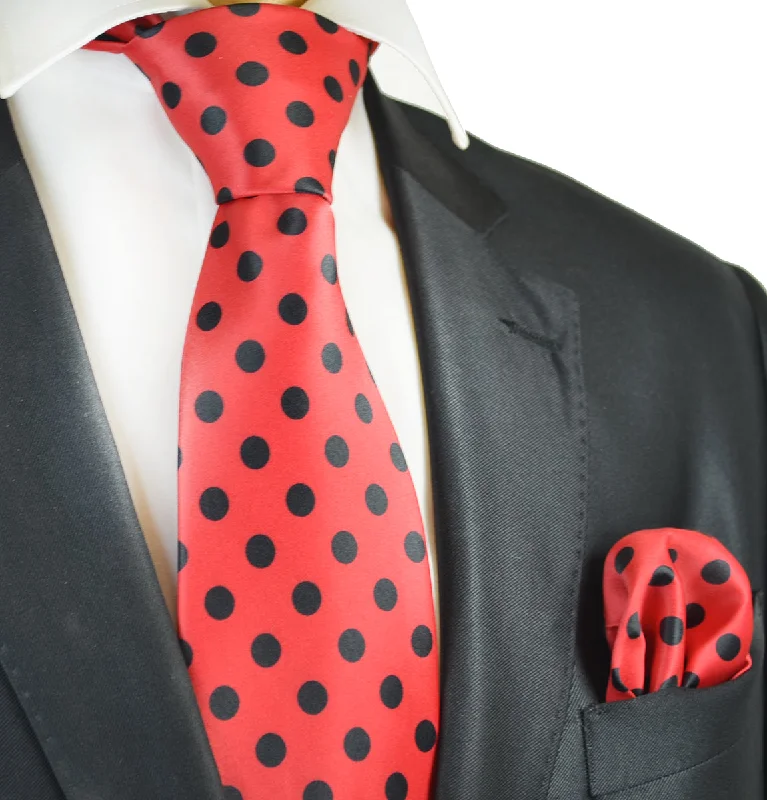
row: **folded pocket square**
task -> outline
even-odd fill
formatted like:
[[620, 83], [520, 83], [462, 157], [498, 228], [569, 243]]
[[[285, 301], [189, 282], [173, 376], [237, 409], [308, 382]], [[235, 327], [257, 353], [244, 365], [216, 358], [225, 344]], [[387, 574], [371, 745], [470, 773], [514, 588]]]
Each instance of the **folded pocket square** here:
[[716, 539], [694, 529], [660, 528], [636, 531], [620, 539], [609, 552], [605, 562], [603, 583], [606, 633], [612, 652], [611, 671], [606, 701], [622, 700], [669, 687], [691, 688], [712, 686], [737, 677], [751, 667], [750, 649], [753, 630], [753, 608], [750, 582], [740, 562]]

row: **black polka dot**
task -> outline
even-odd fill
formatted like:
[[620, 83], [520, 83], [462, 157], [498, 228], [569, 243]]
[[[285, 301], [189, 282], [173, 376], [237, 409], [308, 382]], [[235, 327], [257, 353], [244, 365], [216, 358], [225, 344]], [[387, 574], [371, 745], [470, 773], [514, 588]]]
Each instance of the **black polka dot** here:
[[370, 512], [377, 516], [383, 515], [386, 511], [388, 507], [388, 499], [384, 490], [379, 484], [372, 484], [366, 488], [365, 497], [365, 502]]
[[234, 717], [239, 709], [240, 701], [237, 692], [230, 686], [223, 685], [216, 688], [211, 694], [209, 700], [209, 706], [211, 711], [216, 718], [220, 720], [228, 720]]
[[302, 101], [292, 101], [286, 108], [286, 113], [288, 120], [296, 126], [305, 128], [309, 127], [313, 124], [315, 119], [313, 110], [308, 104]]
[[356, 629], [351, 628], [344, 631], [340, 636], [338, 642], [339, 654], [347, 661], [353, 663], [358, 662], [364, 654], [365, 650], [365, 643], [363, 635]]
[[229, 10], [234, 14], [241, 17], [250, 17], [256, 14], [260, 9], [260, 3], [247, 3], [243, 4], [229, 5]]
[[229, 501], [227, 495], [221, 488], [215, 487], [210, 487], [202, 492], [199, 503], [202, 514], [208, 519], [212, 521], [219, 521], [227, 514], [229, 507]]
[[179, 638], [179, 644], [182, 654], [182, 656], [187, 667], [191, 665], [193, 658], [193, 650], [190, 644], [186, 640]]
[[398, 597], [396, 585], [389, 579], [384, 578], [377, 581], [374, 588], [374, 599], [377, 606], [384, 611], [390, 611], [395, 607]]
[[315, 13], [315, 17], [317, 21], [321, 28], [327, 32], [332, 34], [337, 32], [338, 28], [338, 24], [331, 20], [319, 14]]
[[160, 32], [166, 23], [163, 21], [150, 27], [143, 27], [137, 24], [135, 27], [135, 31], [136, 35], [142, 38], [151, 38]]
[[677, 550], [673, 548], [669, 548], [668, 550], [671, 561], [674, 563], [676, 562], [678, 558], [678, 554]]
[[333, 466], [339, 468], [343, 467], [348, 463], [349, 455], [349, 449], [347, 443], [341, 436], [333, 435], [326, 440], [325, 449], [325, 455], [329, 463]]
[[336, 151], [333, 149], [331, 149], [328, 156], [331, 169], [332, 170], [334, 169], [336, 160]]
[[307, 44], [304, 38], [296, 32], [288, 30], [280, 34], [279, 39], [280, 45], [287, 51], [293, 54], [299, 55], [305, 53], [307, 50]]
[[276, 551], [275, 546], [271, 538], [264, 534], [256, 534], [249, 539], [246, 545], [246, 558], [252, 566], [259, 568], [265, 568], [271, 565], [274, 560]]
[[411, 645], [415, 654], [420, 657], [426, 657], [431, 653], [433, 644], [432, 634], [429, 628], [424, 625], [419, 625], [414, 630], [411, 637]]
[[630, 617], [627, 624], [627, 634], [630, 639], [636, 639], [640, 637], [642, 630], [638, 612], [634, 612]]
[[321, 593], [319, 587], [315, 584], [309, 581], [303, 581], [296, 585], [292, 594], [292, 600], [295, 610], [299, 613], [305, 616], [310, 616], [316, 613], [319, 609], [321, 605]]
[[350, 532], [346, 531], [339, 531], [334, 536], [331, 543], [331, 549], [335, 558], [339, 563], [346, 564], [352, 563], [357, 556], [358, 548], [356, 540]]
[[102, 33], [95, 37], [96, 41], [108, 42], [119, 43], [123, 43], [123, 40], [116, 36], [112, 34], [108, 33]]
[[260, 737], [256, 746], [256, 755], [260, 763], [267, 767], [276, 767], [280, 765], [286, 756], [286, 745], [282, 738], [276, 733], [267, 733]]
[[299, 706], [306, 714], [315, 715], [321, 713], [327, 705], [328, 699], [328, 695], [327, 691], [323, 685], [316, 681], [307, 681], [300, 687], [297, 697]]
[[239, 790], [232, 786], [225, 786], [221, 788], [223, 792], [222, 800], [243, 800], [243, 796]]
[[332, 76], [326, 76], [323, 82], [325, 89], [330, 97], [337, 102], [343, 102], [343, 90], [338, 80]]
[[404, 542], [404, 547], [407, 557], [412, 561], [419, 564], [424, 558], [426, 554], [426, 549], [423, 537], [417, 531], [411, 531], [406, 536]]
[[741, 649], [741, 641], [739, 637], [732, 633], [726, 633], [718, 638], [716, 644], [716, 651], [720, 658], [725, 661], [731, 661], [737, 657]]
[[622, 574], [633, 558], [634, 553], [634, 549], [629, 546], [624, 547], [616, 554], [614, 563], [615, 569], [618, 574]]
[[287, 493], [286, 501], [289, 510], [294, 516], [304, 517], [308, 515], [313, 511], [315, 504], [315, 497], [311, 488], [305, 484], [300, 483], [292, 485]]
[[331, 373], [336, 374], [341, 370], [343, 361], [341, 351], [337, 344], [333, 343], [328, 343], [323, 347], [322, 354], [322, 362], [325, 369]]
[[674, 688], [679, 686], [679, 681], [677, 675], [672, 675], [672, 676], [663, 681], [659, 689]]
[[188, 55], [197, 58], [205, 57], [211, 54], [215, 49], [217, 44], [217, 40], [212, 34], [205, 32], [199, 32], [188, 37], [185, 43], [185, 49]]
[[241, 458], [245, 466], [251, 469], [261, 469], [268, 463], [270, 455], [270, 449], [268, 444], [262, 437], [256, 436], [250, 436], [244, 440], [241, 446], [240, 451]]
[[279, 641], [271, 634], [265, 633], [257, 636], [252, 643], [251, 648], [251, 654], [254, 661], [257, 665], [266, 668], [274, 666], [279, 660], [281, 656], [281, 646]]
[[279, 231], [285, 235], [299, 235], [304, 232], [307, 226], [307, 218], [304, 212], [298, 208], [292, 207], [283, 211], [278, 220], [277, 225]]
[[672, 568], [666, 565], [661, 565], [654, 571], [649, 583], [650, 586], [659, 587], [667, 586], [673, 582], [675, 574]]
[[360, 64], [354, 59], [349, 60], [349, 69], [352, 82], [356, 86], [359, 81], [361, 72], [360, 71]]
[[685, 688], [697, 688], [700, 682], [700, 679], [698, 675], [692, 672], [687, 671], [683, 675], [682, 686]]
[[178, 84], [171, 82], [166, 82], [162, 85], [161, 92], [163, 100], [169, 108], [174, 109], [179, 105], [182, 95], [182, 91]]
[[325, 190], [321, 183], [316, 178], [310, 177], [302, 177], [295, 182], [294, 190], [299, 193], [308, 193], [320, 195], [323, 195]]
[[344, 750], [347, 756], [352, 760], [357, 762], [365, 759], [370, 752], [371, 744], [370, 738], [366, 731], [358, 726], [348, 731], [344, 739]]
[[364, 394], [358, 393], [355, 398], [355, 408], [358, 418], [365, 423], [370, 423], [373, 418], [372, 408], [368, 399]]
[[305, 300], [300, 294], [294, 293], [290, 293], [283, 296], [279, 302], [278, 311], [282, 320], [289, 324], [294, 325], [300, 324], [305, 320], [307, 313], [307, 305]]
[[223, 412], [223, 399], [216, 391], [208, 390], [199, 394], [195, 401], [195, 412], [198, 418], [203, 422], [212, 423], [218, 420], [221, 416]]
[[208, 590], [205, 597], [204, 605], [209, 616], [217, 620], [222, 620], [226, 619], [233, 613], [235, 602], [234, 597], [230, 591], [224, 586], [215, 586]]
[[429, 752], [434, 746], [437, 738], [436, 729], [433, 723], [428, 720], [423, 720], [417, 725], [415, 733], [415, 738], [416, 746], [423, 752]]
[[244, 251], [238, 259], [237, 272], [239, 279], [246, 282], [254, 281], [260, 274], [263, 266], [263, 261], [262, 257], [253, 251]]
[[255, 139], [246, 144], [243, 152], [245, 161], [252, 166], [257, 167], [263, 167], [271, 164], [275, 157], [276, 153], [274, 146], [268, 141], [264, 139]]
[[408, 783], [405, 776], [401, 773], [397, 772], [390, 775], [387, 779], [385, 787], [385, 792], [386, 800], [406, 800], [408, 792]]
[[335, 257], [331, 254], [328, 254], [323, 257], [321, 264], [321, 271], [323, 276], [328, 283], [333, 284], [337, 283], [337, 266]]
[[354, 336], [354, 329], [353, 329], [348, 310], [347, 308], [346, 315], [346, 320], [347, 328], [351, 336]]
[[308, 784], [304, 790], [302, 797], [302, 800], [333, 800], [334, 796], [331, 787], [325, 782], [320, 780], [316, 780]]
[[619, 668], [613, 668], [611, 672], [611, 681], [613, 688], [620, 692], [629, 692], [628, 688], [623, 682], [621, 678]]
[[281, 397], [281, 406], [284, 413], [291, 419], [297, 420], [305, 417], [309, 409], [309, 399], [307, 393], [300, 387], [293, 386], [285, 390]]
[[705, 617], [705, 610], [702, 605], [693, 602], [686, 605], [686, 627], [689, 629], [696, 627], [704, 621]]
[[180, 468], [183, 458], [182, 451], [180, 447], [178, 447], [178, 455], [177, 466]]
[[403, 686], [401, 680], [395, 675], [389, 675], [382, 681], [379, 692], [382, 703], [389, 709], [396, 709], [400, 704], [403, 697]]
[[178, 542], [177, 555], [177, 570], [180, 571], [185, 567], [188, 562], [188, 549], [184, 543], [179, 540]]
[[390, 445], [390, 455], [392, 462], [396, 469], [402, 472], [407, 471], [407, 464], [403, 452], [399, 443], [395, 442]]
[[230, 202], [234, 199], [231, 191], [228, 187], [224, 187], [220, 189], [217, 195], [216, 200], [217, 204], [222, 204]]
[[209, 242], [211, 247], [215, 249], [219, 249], [225, 246], [229, 240], [230, 234], [230, 228], [228, 222], [225, 221], [218, 224], [212, 231]]
[[217, 303], [212, 301], [203, 305], [199, 310], [196, 319], [196, 323], [199, 328], [204, 331], [209, 331], [216, 327], [221, 320], [222, 312], [221, 306]]
[[633, 696], [638, 697], [643, 695], [647, 693], [645, 689], [641, 688], [635, 688], [630, 691], [635, 695]]
[[210, 135], [214, 135], [220, 133], [226, 125], [227, 117], [226, 112], [221, 108], [217, 106], [210, 106], [204, 110], [199, 121], [204, 132]]
[[263, 346], [258, 342], [254, 340], [246, 340], [239, 345], [235, 354], [235, 359], [237, 364], [244, 372], [251, 373], [258, 371], [263, 365], [265, 358], [265, 354]]
[[681, 618], [674, 616], [666, 616], [660, 620], [660, 634], [662, 641], [668, 645], [675, 646], [682, 642], [684, 631], [684, 623]]
[[701, 576], [708, 584], [719, 585], [726, 583], [730, 576], [731, 572], [730, 566], [725, 560], [717, 559], [706, 564], [701, 571]]
[[239, 82], [248, 86], [259, 86], [266, 82], [269, 76], [268, 68], [264, 65], [255, 61], [247, 61], [240, 65], [236, 71], [236, 76]]

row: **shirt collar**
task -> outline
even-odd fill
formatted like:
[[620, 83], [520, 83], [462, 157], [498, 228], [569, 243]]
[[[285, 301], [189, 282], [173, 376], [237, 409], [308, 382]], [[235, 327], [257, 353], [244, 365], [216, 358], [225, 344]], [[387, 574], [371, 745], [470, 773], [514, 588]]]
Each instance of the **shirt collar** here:
[[[106, 30], [122, 22], [148, 14], [210, 7], [207, 0], [164, 0], [19, 0], [0, 0], [0, 98], [8, 98], [29, 80], [53, 63], [77, 49]], [[303, 7], [320, 14], [359, 34], [393, 48], [410, 61], [424, 77], [441, 104], [455, 144], [465, 150], [469, 140], [440, 82], [415, 22], [405, 0], [307, 0]]]

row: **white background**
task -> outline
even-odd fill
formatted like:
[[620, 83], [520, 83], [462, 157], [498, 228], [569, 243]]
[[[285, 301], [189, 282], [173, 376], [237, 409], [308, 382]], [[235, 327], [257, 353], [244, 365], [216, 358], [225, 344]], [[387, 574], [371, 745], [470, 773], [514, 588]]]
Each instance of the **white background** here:
[[[692, 240], [726, 260], [742, 265], [767, 284], [767, 0], [643, 0], [639, 2], [592, 0], [533, 2], [510, 0], [408, 0], [443, 85], [466, 129], [496, 146], [561, 171]], [[382, 90], [440, 113], [434, 97], [416, 70], [387, 47], [374, 55], [373, 68]]]

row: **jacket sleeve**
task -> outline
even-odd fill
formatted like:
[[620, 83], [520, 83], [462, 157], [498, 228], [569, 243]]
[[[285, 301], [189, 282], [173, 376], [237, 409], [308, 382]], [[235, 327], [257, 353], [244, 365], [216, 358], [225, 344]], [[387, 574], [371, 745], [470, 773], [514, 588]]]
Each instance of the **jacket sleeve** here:
[[[764, 368], [763, 374], [767, 384], [767, 289], [755, 276], [743, 268], [737, 265], [729, 264], [742, 284], [753, 311], [759, 337], [762, 363]], [[764, 587], [764, 574], [761, 581]], [[767, 486], [764, 491], [767, 497]], [[763, 569], [767, 569], [766, 564]], [[767, 408], [764, 413], [767, 414]]]

